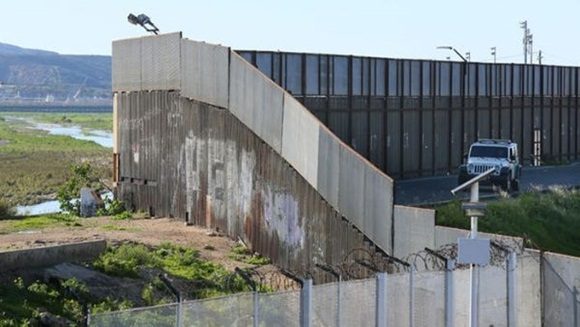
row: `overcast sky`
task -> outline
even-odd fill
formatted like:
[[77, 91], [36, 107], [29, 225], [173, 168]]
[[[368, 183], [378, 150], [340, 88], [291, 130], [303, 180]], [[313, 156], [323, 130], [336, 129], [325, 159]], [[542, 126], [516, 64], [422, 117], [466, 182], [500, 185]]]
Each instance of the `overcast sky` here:
[[229, 1], [211, 0], [195, 1], [159, 0], [3, 0], [0, 12], [0, 42], [31, 48], [50, 50], [68, 54], [111, 54], [111, 40], [144, 35], [144, 31], [128, 23], [126, 18], [129, 13], [147, 13], [162, 32], [182, 31], [187, 38], [226, 45], [235, 48], [363, 55], [402, 58], [456, 59], [450, 51], [434, 49], [440, 45], [452, 45], [462, 52], [471, 52], [472, 61], [493, 61], [489, 48], [495, 45], [499, 62], [523, 62], [522, 38], [523, 34], [518, 22], [527, 20], [534, 38], [534, 51], [542, 49], [545, 64], [580, 65], [580, 0], [527, 1], [513, 0], [385, 0], [331, 1], [303, 0], [281, 1], [233, 0]]

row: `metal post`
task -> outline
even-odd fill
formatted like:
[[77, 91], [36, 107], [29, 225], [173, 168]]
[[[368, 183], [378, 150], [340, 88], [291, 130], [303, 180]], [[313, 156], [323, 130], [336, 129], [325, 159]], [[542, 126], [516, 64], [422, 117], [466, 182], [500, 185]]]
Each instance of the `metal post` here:
[[578, 294], [579, 294], [578, 290], [575, 285], [573, 288], [573, 301], [574, 309], [573, 307], [574, 321], [574, 325], [575, 327], [580, 326], [578, 307], [580, 306], [580, 301], [578, 298]]
[[445, 283], [445, 327], [452, 327], [453, 325], [453, 294], [453, 271], [455, 268], [455, 261], [448, 259], [446, 260]]
[[312, 279], [303, 280], [301, 292], [300, 316], [300, 327], [311, 327], [312, 298]]
[[414, 305], [414, 270], [412, 265], [410, 266], [409, 267], [410, 271], [410, 275], [409, 288], [410, 286], [409, 295], [409, 326], [412, 327], [414, 326], [413, 315], [414, 317], [414, 311], [413, 313]]
[[386, 283], [387, 273], [378, 273], [376, 277], [376, 327], [382, 327], [387, 326], [387, 309], [386, 300], [387, 302], [386, 295]]
[[[478, 295], [479, 287], [479, 268], [476, 264], [471, 264], [470, 271], [470, 282], [471, 286], [470, 303], [470, 327], [478, 327], [478, 311], [479, 293]], [[478, 235], [478, 216], [471, 216], [471, 230], [470, 239], [476, 239]], [[471, 192], [470, 201], [473, 203], [479, 202], [479, 182], [476, 182], [471, 185]]]
[[337, 297], [337, 315], [336, 320], [337, 318], [336, 326], [339, 327], [341, 326], [341, 286], [342, 282], [341, 275], [339, 275], [338, 278]]
[[253, 294], [253, 325], [254, 327], [258, 327], [259, 325], [259, 293], [256, 291], [254, 291]]
[[181, 298], [179, 302], [178, 301], [177, 312], [177, 327], [181, 327], [184, 326], [183, 321], [183, 311]]
[[509, 252], [507, 259], [507, 285], [508, 289], [507, 293], [508, 299], [508, 323], [508, 327], [512, 327], [517, 326], [516, 307], [517, 307], [516, 296], [516, 276], [517, 260], [517, 256], [516, 252]]

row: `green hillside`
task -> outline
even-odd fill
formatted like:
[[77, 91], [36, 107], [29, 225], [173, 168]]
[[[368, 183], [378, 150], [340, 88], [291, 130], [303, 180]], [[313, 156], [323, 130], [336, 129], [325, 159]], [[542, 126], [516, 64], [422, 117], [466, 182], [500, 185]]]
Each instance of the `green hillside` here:
[[[503, 199], [489, 203], [485, 217], [479, 219], [479, 231], [524, 237], [528, 240], [527, 247], [538, 247], [543, 250], [576, 256], [580, 256], [580, 190], [554, 190], [548, 193], [541, 193], [537, 192], [525, 193], [516, 198], [510, 199]], [[437, 208], [436, 223], [440, 225], [466, 229], [470, 229], [470, 220], [464, 216], [459, 201], [455, 201]]]

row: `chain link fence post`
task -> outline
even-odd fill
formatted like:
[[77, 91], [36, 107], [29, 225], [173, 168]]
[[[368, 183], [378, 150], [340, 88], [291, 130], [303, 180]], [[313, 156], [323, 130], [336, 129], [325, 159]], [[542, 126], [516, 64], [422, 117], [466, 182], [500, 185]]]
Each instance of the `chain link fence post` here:
[[455, 261], [450, 259], [446, 259], [445, 262], [446, 266], [445, 273], [445, 324], [446, 327], [453, 327], [454, 323], [453, 318], [454, 320], [454, 316], [453, 285], [453, 277], [455, 266]]
[[412, 327], [414, 326], [414, 266], [410, 264], [409, 269], [409, 326]]
[[312, 299], [312, 279], [307, 279], [302, 281], [302, 287], [300, 295], [300, 327], [311, 327]]
[[387, 287], [386, 283], [387, 279], [387, 273], [378, 273], [376, 276], [376, 327], [382, 327], [387, 326], [387, 318], [388, 320], [387, 313]]
[[253, 325], [254, 327], [258, 327], [259, 325], [259, 294], [255, 289], [253, 292]]
[[517, 326], [516, 312], [517, 312], [516, 308], [517, 304], [516, 299], [516, 280], [517, 258], [517, 253], [513, 251], [510, 251], [506, 259], [507, 261], [507, 300], [507, 320], [508, 318], [507, 325], [509, 327], [513, 327]]
[[573, 288], [573, 301], [574, 325], [576, 327], [580, 327], [579, 314], [578, 309], [579, 311], [580, 301], [578, 298], [578, 294], [579, 294], [578, 290], [575, 285]]
[[337, 325], [335, 326], [340, 327], [341, 325], [341, 290], [342, 278], [339, 274], [338, 278], [337, 293], [337, 323], [336, 321]]

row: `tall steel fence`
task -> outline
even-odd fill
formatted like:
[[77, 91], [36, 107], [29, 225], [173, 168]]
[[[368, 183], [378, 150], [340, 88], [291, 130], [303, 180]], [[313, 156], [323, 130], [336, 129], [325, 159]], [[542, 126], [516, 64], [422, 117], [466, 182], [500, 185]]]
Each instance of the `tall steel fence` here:
[[580, 139], [578, 67], [568, 67], [537, 65], [503, 64], [377, 58], [319, 54], [249, 51], [237, 51], [266, 75], [290, 92], [344, 141], [391, 176], [402, 178], [442, 174], [455, 171], [472, 142], [479, 138], [496, 138], [511, 139], [519, 144], [520, 156], [526, 164], [541, 162], [563, 162], [578, 159]]

